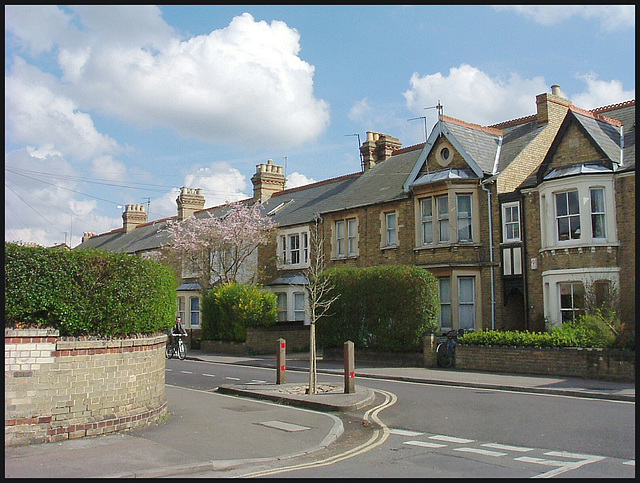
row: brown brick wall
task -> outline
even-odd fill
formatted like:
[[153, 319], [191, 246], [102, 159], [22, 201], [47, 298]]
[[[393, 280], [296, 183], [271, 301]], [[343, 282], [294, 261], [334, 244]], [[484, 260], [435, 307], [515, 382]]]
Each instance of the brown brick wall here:
[[615, 185], [618, 235], [620, 243], [618, 252], [621, 270], [620, 277], [620, 304], [621, 320], [635, 325], [635, 273], [635, 251], [636, 241], [635, 232], [636, 208], [635, 195], [635, 172], [618, 175], [615, 179]]
[[17, 330], [5, 329], [5, 446], [57, 441], [122, 431], [156, 422], [166, 415], [167, 403], [165, 392], [165, 355], [166, 335], [134, 339], [102, 340], [74, 340], [61, 338], [57, 332], [45, 329]]
[[558, 348], [541, 348], [462, 345], [456, 346], [456, 354], [455, 365], [457, 369], [474, 371], [571, 377], [625, 381], [635, 381], [635, 352], [629, 351], [602, 349]]

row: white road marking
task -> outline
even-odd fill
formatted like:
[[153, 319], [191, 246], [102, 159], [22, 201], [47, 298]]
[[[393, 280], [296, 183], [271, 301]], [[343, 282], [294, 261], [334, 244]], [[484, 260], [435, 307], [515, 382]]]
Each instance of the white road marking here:
[[273, 421], [268, 421], [257, 423], [265, 426], [274, 428], [289, 432], [305, 431], [311, 428], [290, 423], [275, 420]]
[[481, 446], [495, 449], [499, 449], [508, 451], [523, 452], [533, 451], [533, 448], [522, 447], [507, 445], [505, 445], [497, 443], [486, 443], [481, 445]]
[[201, 375], [209, 377], [214, 377], [216, 376], [212, 374], [208, 374], [204, 373]]
[[181, 373], [188, 374], [193, 374], [193, 372], [189, 371], [181, 371]]
[[551, 451], [543, 454], [550, 456], [568, 458], [575, 458], [580, 461], [568, 461], [548, 460], [539, 458], [519, 457], [514, 460], [546, 465], [549, 466], [558, 466], [556, 469], [534, 476], [534, 478], [550, 478], [558, 475], [578, 468], [585, 465], [603, 460], [606, 457], [591, 455], [566, 452]]
[[444, 441], [454, 443], [461, 443], [466, 444], [474, 442], [474, 440], [469, 439], [459, 438], [441, 435], [433, 435], [435, 436], [430, 436], [430, 439], [432, 439]]
[[390, 433], [393, 434], [403, 436], [418, 436], [424, 433], [418, 432], [408, 430], [396, 429], [390, 429]]
[[460, 448], [454, 448], [454, 451], [458, 451], [474, 453], [487, 456], [499, 457], [508, 455], [505, 453], [494, 451], [487, 450], [479, 448], [474, 448], [462, 447]]
[[635, 466], [635, 460], [631, 460], [623, 462], [624, 466], [625, 465]]
[[446, 447], [446, 445], [442, 444], [434, 443], [419, 441], [407, 441], [403, 443], [406, 444], [417, 446], [432, 448], [437, 448]]
[[224, 378], [230, 380], [234, 380], [238, 381], [240, 380], [239, 378], [231, 377], [226, 377]]

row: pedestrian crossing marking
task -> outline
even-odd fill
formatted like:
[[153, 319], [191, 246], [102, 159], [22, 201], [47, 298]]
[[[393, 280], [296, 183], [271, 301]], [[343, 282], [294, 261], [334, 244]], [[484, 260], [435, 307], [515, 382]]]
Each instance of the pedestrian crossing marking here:
[[454, 448], [454, 451], [458, 451], [474, 453], [487, 456], [491, 456], [496, 457], [504, 456], [508, 455], [505, 453], [477, 448], [462, 447], [460, 448]]
[[398, 429], [391, 429], [389, 433], [402, 436], [418, 436], [424, 433], [418, 432], [408, 430]]
[[474, 440], [470, 439], [459, 438], [441, 435], [432, 435], [434, 436], [430, 436], [430, 439], [440, 440], [442, 441], [454, 443], [461, 443], [466, 444], [474, 442]]
[[407, 441], [403, 443], [406, 444], [417, 446], [432, 448], [437, 448], [446, 447], [446, 445], [442, 444], [434, 443], [419, 441]]
[[496, 443], [486, 443], [481, 445], [481, 446], [495, 449], [499, 449], [509, 451], [522, 452], [526, 452], [533, 451], [533, 448], [522, 447], [507, 445]]

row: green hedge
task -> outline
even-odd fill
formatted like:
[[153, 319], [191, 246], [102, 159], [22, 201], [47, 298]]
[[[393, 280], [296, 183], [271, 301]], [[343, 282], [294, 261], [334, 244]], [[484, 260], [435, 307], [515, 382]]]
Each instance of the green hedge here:
[[278, 308], [276, 295], [265, 291], [257, 286], [231, 283], [217, 286], [205, 293], [202, 298], [202, 339], [244, 342], [246, 338], [246, 327], [270, 326], [276, 325]]
[[317, 321], [317, 330], [318, 344], [323, 347], [342, 347], [345, 341], [352, 341], [357, 348], [386, 351], [418, 351], [422, 349], [422, 339], [425, 334], [436, 332], [438, 328], [439, 302], [437, 280], [434, 275], [426, 270], [414, 266], [404, 265], [385, 265], [365, 268], [332, 268], [323, 272], [322, 277], [328, 277], [334, 288], [326, 294], [327, 300], [339, 293], [339, 297], [332, 305], [328, 315]]
[[170, 268], [153, 261], [130, 255], [94, 250], [63, 251], [40, 247], [27, 247], [5, 242], [5, 327], [31, 326], [56, 328], [63, 335], [91, 335], [103, 337], [124, 337], [140, 334], [150, 334], [168, 331], [173, 324], [176, 310], [175, 294], [177, 283], [174, 273]]
[[618, 348], [635, 350], [635, 331], [628, 327], [620, 325], [615, 316], [605, 316], [599, 310], [594, 313], [584, 315], [573, 321], [564, 323], [559, 327], [552, 328], [551, 333], [543, 332], [515, 331], [482, 330], [467, 333], [458, 339], [461, 344], [478, 345], [534, 347], [549, 347], [610, 348]]

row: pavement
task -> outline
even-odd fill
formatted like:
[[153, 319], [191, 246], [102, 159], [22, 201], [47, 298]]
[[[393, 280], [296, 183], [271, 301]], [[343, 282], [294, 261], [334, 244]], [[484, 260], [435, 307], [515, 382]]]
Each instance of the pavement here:
[[[407, 367], [378, 367], [372, 364], [359, 365], [356, 358], [354, 394], [345, 394], [342, 385], [318, 384], [318, 394], [308, 396], [300, 384], [252, 384], [220, 385], [217, 390], [205, 391], [167, 385], [166, 391], [170, 411], [166, 421], [160, 424], [124, 433], [52, 443], [5, 447], [5, 477], [163, 477], [195, 475], [199, 473], [222, 472], [247, 464], [285, 459], [318, 451], [335, 442], [344, 431], [340, 413], [366, 408], [374, 402], [375, 392], [367, 386], [367, 379], [386, 379], [428, 384], [448, 385], [628, 401], [635, 401], [635, 382], [620, 382], [584, 379], [473, 372], [450, 369]], [[210, 354], [191, 349], [188, 359], [210, 362], [275, 368], [275, 356], [234, 356]], [[308, 354], [287, 354], [287, 370], [309, 370]], [[317, 373], [343, 374], [344, 368], [341, 362], [317, 360]]]

